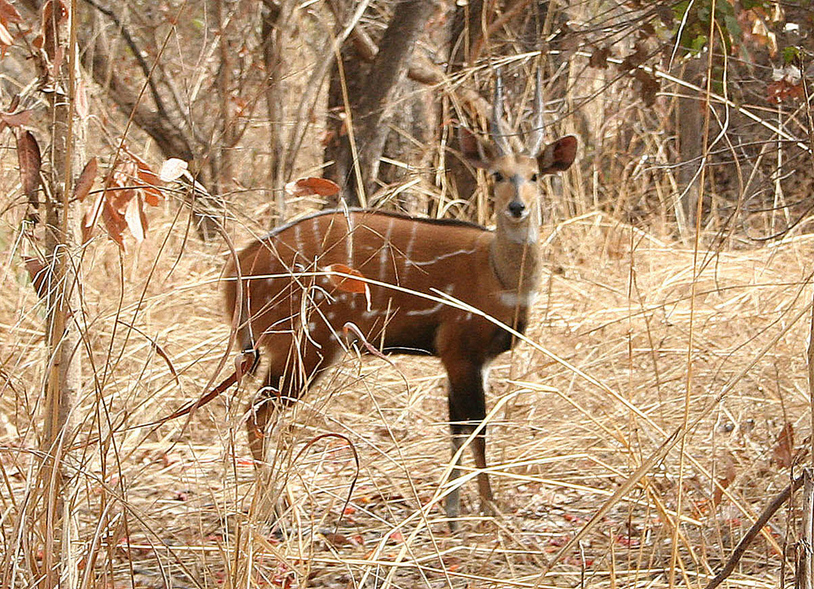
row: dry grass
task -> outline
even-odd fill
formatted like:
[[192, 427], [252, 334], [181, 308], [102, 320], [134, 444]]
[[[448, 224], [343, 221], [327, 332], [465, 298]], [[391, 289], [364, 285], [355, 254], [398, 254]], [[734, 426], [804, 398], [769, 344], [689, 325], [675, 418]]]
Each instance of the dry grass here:
[[[88, 355], [84, 350], [86, 382], [74, 415], [79, 433], [69, 460], [77, 485], [68, 505], [77, 525], [72, 554], [83, 576], [94, 553], [93, 586], [123, 586], [432, 587], [667, 586], [674, 544], [678, 581], [700, 587], [717, 569], [769, 498], [787, 484], [790, 475], [775, 441], [784, 425], [791, 422], [799, 446], [809, 430], [805, 353], [814, 237], [800, 234], [768, 246], [699, 252], [699, 275], [694, 278], [692, 249], [595, 213], [549, 228], [546, 249], [550, 271], [527, 336], [538, 346], [523, 343], [497, 361], [491, 373], [489, 460], [501, 512], [495, 519], [477, 516], [474, 483], [464, 486], [464, 534], [449, 535], [440, 504], [449, 454], [443, 369], [436, 360], [401, 357], [391, 366], [379, 359], [350, 357], [285, 417], [273, 435], [293, 432], [298, 442], [269, 477], [277, 484], [287, 479], [292, 508], [283, 518], [282, 532], [272, 533], [255, 498], [255, 477], [241, 424], [249, 391], [231, 392], [185, 420], [139, 429], [203, 393], [227, 347], [228, 328], [222, 319], [217, 280], [224, 258], [220, 251], [183, 239], [184, 227], [172, 224], [174, 205], [169, 205], [154, 218], [150, 239], [122, 256], [102, 237], [87, 247], [84, 260]], [[2, 374], [0, 458], [1, 546], [20, 557], [12, 582], [28, 585], [17, 522], [35, 479], [37, 432], [45, 358], [41, 330], [43, 310], [23, 272], [15, 208], [0, 220], [8, 254], [3, 257], [0, 309]], [[796, 512], [791, 508], [777, 516], [748, 553], [730, 585], [777, 586], [782, 569], [780, 553], [793, 544]], [[687, 432], [619, 499], [612, 496], [678, 427]], [[550, 559], [605, 506], [609, 507], [586, 534], [541, 577]], [[728, 485], [724, 493], [715, 490], [715, 480]], [[350, 444], [360, 458], [357, 470]]]

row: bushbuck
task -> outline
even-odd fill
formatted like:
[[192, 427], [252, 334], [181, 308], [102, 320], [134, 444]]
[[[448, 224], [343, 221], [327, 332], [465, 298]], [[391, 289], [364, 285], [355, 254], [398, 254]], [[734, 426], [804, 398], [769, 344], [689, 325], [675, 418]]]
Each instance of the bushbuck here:
[[[365, 340], [359, 349], [372, 346], [385, 353], [421, 354], [439, 357], [448, 374], [448, 406], [454, 455], [486, 416], [485, 389], [489, 362], [515, 344], [515, 337], [479, 314], [444, 301], [445, 294], [523, 333], [540, 284], [541, 271], [539, 199], [541, 175], [568, 170], [577, 155], [577, 138], [568, 135], [544, 147], [542, 137], [542, 103], [539, 80], [535, 98], [534, 130], [523, 154], [513, 150], [502, 126], [502, 89], [498, 78], [490, 128], [491, 142], [482, 142], [465, 129], [461, 128], [461, 152], [472, 165], [489, 170], [496, 217], [495, 231], [463, 221], [419, 219], [393, 213], [367, 210], [333, 210], [316, 213], [281, 227], [248, 245], [238, 256], [239, 272], [232, 261], [226, 269], [225, 304], [230, 317], [237, 313], [237, 344], [247, 353], [262, 350], [268, 358], [268, 373], [249, 410], [248, 425], [251, 452], [259, 464], [264, 458], [264, 434], [276, 407], [292, 402], [327, 369], [343, 357], [354, 339]], [[484, 429], [471, 442], [482, 509], [491, 511], [492, 493], [486, 469]], [[447, 496], [446, 511], [453, 528], [460, 509], [457, 488]], [[459, 462], [453, 470], [453, 478], [460, 476]]]

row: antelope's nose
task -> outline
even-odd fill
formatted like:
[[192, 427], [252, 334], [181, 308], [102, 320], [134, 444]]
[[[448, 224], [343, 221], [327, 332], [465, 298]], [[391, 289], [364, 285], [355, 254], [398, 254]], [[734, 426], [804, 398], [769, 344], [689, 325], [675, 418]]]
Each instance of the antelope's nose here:
[[508, 206], [508, 209], [511, 215], [516, 218], [521, 218], [524, 214], [526, 207], [524, 203], [515, 199], [514, 201], [510, 202]]

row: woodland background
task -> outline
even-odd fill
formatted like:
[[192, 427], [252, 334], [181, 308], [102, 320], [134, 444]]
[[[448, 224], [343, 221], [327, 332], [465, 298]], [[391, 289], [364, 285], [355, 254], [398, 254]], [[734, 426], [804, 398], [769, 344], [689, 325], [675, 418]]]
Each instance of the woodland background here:
[[[0, 582], [3, 586], [140, 587], [705, 587], [761, 512], [812, 460], [809, 340], [812, 296], [811, 149], [810, 82], [814, 10], [806, 0], [587, 1], [308, 0], [68, 1], [0, 0], [0, 281]], [[484, 132], [495, 73], [500, 68], [507, 88], [507, 124], [526, 133], [536, 68], [543, 68], [549, 138], [573, 132], [580, 140], [579, 160], [565, 176], [546, 180], [544, 244], [549, 269], [526, 341], [492, 369], [489, 461], [501, 512], [494, 518], [477, 515], [474, 484], [464, 485], [464, 533], [450, 535], [438, 500], [449, 466], [444, 370], [433, 359], [348, 359], [286, 418], [299, 437], [274, 482], [290, 484], [292, 508], [275, 531], [258, 514], [254, 473], [243, 431], [244, 406], [256, 384], [248, 381], [186, 417], [154, 424], [197, 399], [230, 371], [229, 330], [219, 292], [220, 273], [231, 249], [309, 211], [344, 203], [490, 223], [487, 180], [462, 164], [455, 145], [459, 124]], [[793, 493], [754, 539], [725, 581], [730, 587], [806, 584], [801, 496]]]

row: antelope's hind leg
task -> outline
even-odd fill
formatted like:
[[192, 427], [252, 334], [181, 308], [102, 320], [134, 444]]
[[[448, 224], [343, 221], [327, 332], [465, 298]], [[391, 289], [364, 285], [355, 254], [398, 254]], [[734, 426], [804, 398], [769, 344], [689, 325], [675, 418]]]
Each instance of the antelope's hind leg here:
[[294, 404], [309, 384], [317, 378], [322, 370], [322, 357], [313, 353], [308, 355], [298, 354], [296, 360], [285, 363], [282, 368], [272, 360], [262, 387], [257, 392], [248, 409], [247, 430], [250, 448], [257, 471], [256, 513], [260, 520], [279, 521], [291, 504], [286, 487], [290, 469], [290, 452], [293, 447], [293, 433], [288, 425], [283, 426], [285, 419], [278, 427], [278, 421], [286, 409]]
[[313, 350], [308, 350], [304, 353], [289, 354], [289, 360], [283, 363], [272, 360], [262, 387], [257, 392], [248, 409], [247, 430], [250, 449], [256, 464], [261, 464], [266, 460], [272, 438], [286, 440], [282, 432], [278, 432], [279, 435], [272, 436], [274, 426], [281, 412], [295, 403], [303, 393], [307, 386], [316, 380], [324, 368], [322, 356]]

